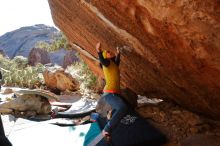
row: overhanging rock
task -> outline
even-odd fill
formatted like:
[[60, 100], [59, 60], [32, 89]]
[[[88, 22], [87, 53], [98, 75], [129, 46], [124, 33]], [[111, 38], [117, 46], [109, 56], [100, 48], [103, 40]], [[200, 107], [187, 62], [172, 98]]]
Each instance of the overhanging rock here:
[[[86, 0], [49, 0], [52, 16], [55, 23], [65, 34], [71, 42], [79, 45], [92, 55], [97, 57], [95, 46], [97, 42], [101, 42], [103, 48], [115, 51], [117, 46], [125, 48], [125, 52], [122, 54], [121, 73], [122, 85], [128, 87], [139, 94], [154, 97], [166, 98], [171, 99], [183, 106], [194, 111], [208, 115], [214, 118], [220, 118], [220, 49], [220, 2], [217, 0], [198, 0], [190, 1], [178, 0], [174, 1], [170, 0], [163, 0], [159, 1], [151, 0], [146, 1], [142, 0], [114, 0], [110, 1]], [[100, 70], [95, 62], [90, 59], [85, 59], [92, 69], [100, 74]]]

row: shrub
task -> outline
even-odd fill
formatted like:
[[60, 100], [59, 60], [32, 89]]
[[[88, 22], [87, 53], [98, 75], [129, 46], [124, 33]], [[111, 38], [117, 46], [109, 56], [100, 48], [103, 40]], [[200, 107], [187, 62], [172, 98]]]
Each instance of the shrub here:
[[4, 58], [1, 54], [0, 56], [0, 65], [2, 69], [3, 79], [2, 83], [3, 82], [6, 86], [17, 86], [21, 87], [34, 88], [43, 84], [44, 82], [44, 78], [43, 80], [42, 74], [45, 68], [42, 64], [39, 64], [34, 67], [28, 65], [28, 63], [27, 58], [25, 58], [21, 56], [16, 56], [14, 59], [10, 60], [6, 58]]
[[46, 50], [46, 51], [51, 52], [56, 51], [63, 48], [66, 49], [70, 49], [70, 44], [69, 46], [68, 41], [66, 37], [63, 33], [60, 33], [59, 37], [55, 38], [54, 37], [54, 41], [50, 43], [48, 42], [40, 41], [35, 44], [36, 49], [37, 48], [40, 48]]
[[11, 60], [13, 64], [14, 64], [18, 67], [16, 68], [22, 69], [26, 67], [28, 63], [28, 59], [22, 56], [17, 56], [15, 57]]
[[66, 71], [68, 72], [75, 78], [79, 81], [80, 85], [80, 90], [87, 90], [87, 89], [91, 90], [95, 88], [97, 82], [97, 78], [96, 77], [88, 67], [86, 63], [82, 61], [78, 62], [77, 62], [73, 64], [72, 65], [67, 67]]

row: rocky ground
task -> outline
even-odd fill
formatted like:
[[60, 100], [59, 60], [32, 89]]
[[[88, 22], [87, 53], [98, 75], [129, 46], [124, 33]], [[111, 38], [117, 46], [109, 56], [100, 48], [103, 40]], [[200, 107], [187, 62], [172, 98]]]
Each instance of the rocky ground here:
[[[138, 101], [138, 105], [136, 109], [140, 115], [151, 123], [157, 128], [161, 130], [167, 136], [169, 141], [165, 146], [218, 146], [220, 142], [220, 121], [216, 121], [201, 115], [199, 115], [182, 108], [176, 104], [169, 101], [165, 101], [157, 99], [149, 99], [143, 96], [139, 96]], [[2, 99], [5, 95], [3, 93]], [[99, 99], [96, 96], [95, 99]], [[8, 125], [8, 126], [10, 130], [10, 125]]]
[[173, 103], [168, 101], [164, 101], [158, 102], [158, 99], [157, 102], [146, 103], [138, 106], [137, 110], [140, 114], [142, 116], [152, 123], [155, 127], [159, 128], [162, 132], [166, 134], [169, 140], [168, 144], [164, 145], [167, 146], [206, 146], [213, 145], [211, 146], [219, 145], [220, 141], [220, 121], [215, 121], [200, 115], [198, 115], [189, 111], [188, 111]]

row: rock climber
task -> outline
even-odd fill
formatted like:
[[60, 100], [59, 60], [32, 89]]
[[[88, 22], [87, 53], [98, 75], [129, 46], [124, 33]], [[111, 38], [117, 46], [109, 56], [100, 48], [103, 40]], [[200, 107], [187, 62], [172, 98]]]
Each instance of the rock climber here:
[[110, 119], [109, 119], [102, 132], [102, 133], [104, 137], [109, 142], [111, 138], [111, 134], [113, 130], [124, 116], [126, 115], [128, 108], [126, 104], [120, 95], [120, 73], [119, 69], [120, 59], [120, 52], [119, 48], [117, 48], [117, 52], [115, 55], [113, 52], [104, 50], [104, 52], [101, 48], [101, 44], [97, 42], [96, 49], [98, 53], [99, 59], [104, 75], [106, 84], [105, 85], [102, 96], [100, 100], [104, 100], [107, 104], [109, 104], [112, 110], [112, 115]]

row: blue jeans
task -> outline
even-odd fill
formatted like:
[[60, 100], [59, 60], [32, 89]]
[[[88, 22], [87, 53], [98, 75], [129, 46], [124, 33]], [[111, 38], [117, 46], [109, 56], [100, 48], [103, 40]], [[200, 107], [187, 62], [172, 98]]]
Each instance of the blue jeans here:
[[112, 117], [107, 123], [104, 128], [104, 131], [111, 133], [114, 128], [115, 128], [122, 118], [126, 115], [128, 108], [124, 101], [121, 99], [120, 95], [111, 93], [104, 93], [102, 96], [103, 99], [104, 97], [105, 102], [109, 104], [111, 107], [113, 111]]

